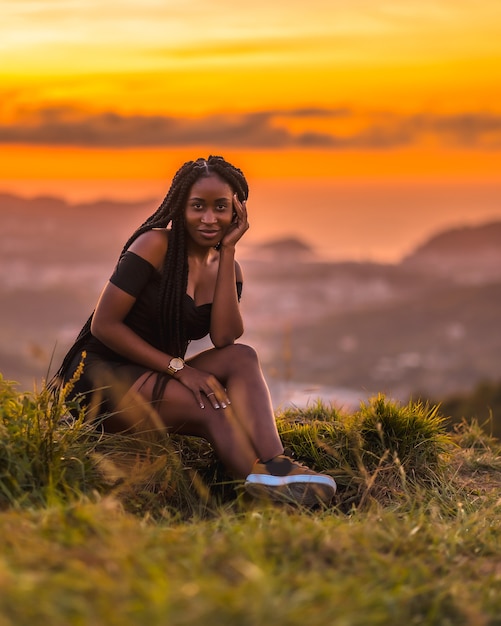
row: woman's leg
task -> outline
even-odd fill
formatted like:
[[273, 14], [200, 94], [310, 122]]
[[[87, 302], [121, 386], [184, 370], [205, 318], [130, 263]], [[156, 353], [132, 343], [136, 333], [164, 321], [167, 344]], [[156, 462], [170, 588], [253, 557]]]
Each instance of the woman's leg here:
[[234, 344], [221, 349], [209, 350], [201, 353], [189, 361], [190, 365], [212, 373], [222, 384], [226, 389], [235, 418], [246, 433], [259, 459], [268, 460], [279, 454], [283, 453], [283, 447], [277, 430], [274, 413], [268, 388], [262, 373], [258, 358], [253, 348], [243, 344]]
[[212, 444], [220, 460], [236, 478], [246, 478], [245, 487], [252, 495], [311, 506], [331, 502], [336, 490], [335, 481], [329, 476], [317, 473], [283, 456], [283, 448], [276, 426], [268, 389], [264, 380], [255, 352], [245, 345], [237, 344], [225, 348], [208, 350], [189, 360], [190, 365], [214, 375], [226, 389], [231, 404], [225, 408], [215, 409], [208, 400], [202, 409], [191, 391], [174, 378], [168, 382], [162, 399], [156, 402], [152, 410], [153, 391], [156, 377], [153, 372], [147, 373], [139, 378], [120, 403], [120, 412], [111, 418], [110, 427], [135, 431], [163, 431], [203, 437]]
[[166, 428], [169, 432], [204, 437], [214, 446], [217, 455], [231, 473], [240, 478], [247, 476], [257, 458], [268, 460], [282, 453], [283, 449], [276, 426], [268, 389], [265, 382], [254, 350], [240, 343], [221, 349], [214, 349], [204, 352], [189, 360], [190, 365], [211, 373], [226, 387], [231, 403], [227, 408], [214, 409], [210, 402], [206, 402], [204, 409], [200, 408], [192, 392], [175, 379], [168, 381], [162, 400], [155, 404], [155, 411], [150, 410], [156, 376], [149, 374], [142, 375], [121, 401], [119, 414], [109, 419], [107, 429], [120, 430], [130, 428], [136, 431]]

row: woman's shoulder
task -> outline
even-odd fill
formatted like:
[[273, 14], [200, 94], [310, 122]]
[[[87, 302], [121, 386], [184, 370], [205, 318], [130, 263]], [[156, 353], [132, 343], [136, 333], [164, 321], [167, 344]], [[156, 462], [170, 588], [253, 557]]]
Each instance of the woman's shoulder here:
[[139, 236], [130, 246], [128, 249], [146, 260], [158, 269], [161, 269], [167, 251], [168, 241], [168, 230], [156, 228], [147, 231]]

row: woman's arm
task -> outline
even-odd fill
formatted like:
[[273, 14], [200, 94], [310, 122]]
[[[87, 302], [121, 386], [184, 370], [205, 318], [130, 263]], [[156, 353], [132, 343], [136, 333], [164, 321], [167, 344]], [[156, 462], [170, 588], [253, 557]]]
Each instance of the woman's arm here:
[[237, 295], [236, 282], [242, 282], [242, 275], [240, 267], [235, 260], [235, 248], [222, 246], [220, 250], [219, 266], [212, 308], [210, 332], [211, 339], [215, 347], [220, 348], [231, 344], [243, 334], [244, 328]]
[[157, 349], [143, 339], [124, 323], [125, 318], [132, 307], [136, 299], [108, 281], [102, 292], [93, 316], [91, 327], [92, 334], [104, 344], [117, 353], [133, 362], [157, 371], [165, 371], [172, 357]]
[[241, 268], [235, 260], [235, 246], [249, 227], [245, 202], [241, 203], [235, 193], [233, 201], [233, 205], [235, 212], [235, 219], [232, 225], [221, 241], [219, 264], [212, 307], [210, 334], [213, 344], [218, 348], [231, 344], [243, 334], [244, 329], [236, 289], [236, 281], [242, 282]]
[[[123, 322], [137, 299], [110, 282], [108, 282], [102, 292], [94, 312], [91, 329], [93, 335], [112, 350], [132, 361], [153, 370], [165, 371], [172, 357], [157, 349], [143, 339]], [[130, 246], [129, 250], [146, 260], [154, 267], [161, 267], [167, 248], [167, 238], [164, 232], [149, 231], [142, 235]]]

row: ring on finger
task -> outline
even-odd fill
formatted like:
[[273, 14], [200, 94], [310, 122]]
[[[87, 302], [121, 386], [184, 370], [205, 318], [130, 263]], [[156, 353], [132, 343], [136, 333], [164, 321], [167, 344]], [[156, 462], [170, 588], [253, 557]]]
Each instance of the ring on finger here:
[[212, 395], [216, 395], [215, 394], [214, 392], [209, 392], [211, 393], [207, 393], [206, 396], [208, 397]]

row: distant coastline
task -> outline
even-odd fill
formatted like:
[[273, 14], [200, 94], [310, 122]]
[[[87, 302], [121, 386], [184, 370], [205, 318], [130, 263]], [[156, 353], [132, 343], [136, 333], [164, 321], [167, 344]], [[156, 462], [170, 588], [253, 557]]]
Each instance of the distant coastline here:
[[[424, 180], [346, 180], [328, 179], [272, 180], [250, 179], [251, 189], [249, 204], [251, 227], [242, 245], [242, 251], [247, 257], [247, 249], [273, 240], [295, 237], [312, 247], [319, 256], [327, 261], [344, 261], [398, 263], [437, 233], [453, 228], [476, 225], [501, 219], [501, 176], [498, 181]], [[37, 196], [51, 197], [74, 209], [85, 206], [91, 215], [93, 206], [114, 206], [129, 215], [133, 226], [158, 206], [165, 192], [165, 180], [97, 180], [5, 181], [0, 180], [0, 194], [16, 196], [22, 201], [33, 203]], [[114, 228], [118, 239], [123, 231], [116, 223]], [[133, 204], [140, 208], [136, 214], [133, 210]], [[124, 232], [121, 244], [128, 235]]]

